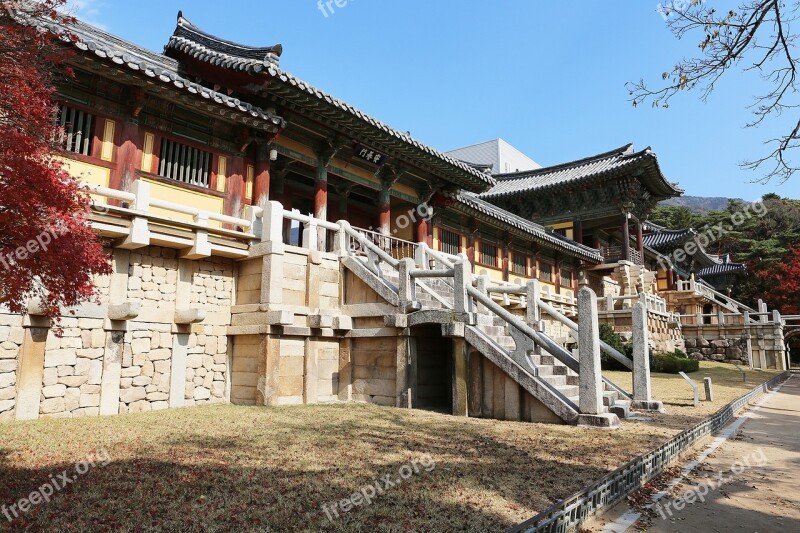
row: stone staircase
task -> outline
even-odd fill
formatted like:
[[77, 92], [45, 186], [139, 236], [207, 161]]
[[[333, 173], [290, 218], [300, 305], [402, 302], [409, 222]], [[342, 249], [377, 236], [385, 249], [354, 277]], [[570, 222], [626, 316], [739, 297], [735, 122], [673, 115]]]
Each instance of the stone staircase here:
[[[579, 414], [579, 376], [553, 355], [542, 353], [540, 349], [528, 350], [517, 350], [517, 343], [511, 333], [509, 324], [497, 316], [478, 314], [476, 326], [466, 326], [466, 342], [502, 370], [567, 423], [575, 423]], [[435, 295], [421, 287], [420, 281], [416, 285], [416, 302], [421, 306], [419, 311], [452, 309], [453, 297], [452, 281], [439, 278], [427, 278], [422, 281]], [[627, 418], [629, 411], [629, 402], [620, 399], [620, 394], [606, 383], [603, 399], [606, 412], [614, 413], [620, 418]], [[368, 282], [385, 284], [396, 292], [400, 277], [395, 269], [381, 268], [381, 279], [363, 280]], [[365, 271], [359, 268], [357, 274], [364, 278]]]

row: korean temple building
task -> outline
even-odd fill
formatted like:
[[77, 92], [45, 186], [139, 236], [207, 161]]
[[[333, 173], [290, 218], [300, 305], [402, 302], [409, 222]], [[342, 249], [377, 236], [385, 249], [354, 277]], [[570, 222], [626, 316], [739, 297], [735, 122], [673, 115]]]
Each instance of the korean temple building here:
[[[16, 367], [0, 366], [0, 420], [109, 415], [217, 403], [272, 405], [355, 401], [414, 408], [446, 408], [454, 414], [514, 420], [576, 423], [579, 415], [578, 376], [570, 358], [577, 342], [577, 289], [588, 285], [596, 294], [599, 320], [630, 337], [634, 305], [644, 304], [651, 350], [685, 350], [697, 358], [740, 361], [758, 368], [786, 368], [782, 318], [762, 305], [754, 310], [730, 298], [727, 290], [745, 268], [726, 257], [711, 256], [701, 246], [682, 262], [670, 258], [697, 235], [696, 230], [670, 231], [647, 221], [657, 203], [683, 193], [663, 175], [654, 151], [627, 146], [546, 169], [501, 142], [513, 163], [501, 165], [502, 155], [474, 161], [469, 151], [439, 152], [283, 70], [281, 45], [253, 48], [205, 33], [180, 14], [162, 54], [149, 51], [80, 21], [70, 27], [74, 77], [59, 87], [58, 120], [66, 134], [61, 157], [93, 194], [92, 223], [112, 258], [114, 274], [97, 282], [102, 302], [64, 312], [64, 338], [56, 338], [32, 302], [28, 316], [0, 315], [10, 332], [1, 349], [16, 357]], [[608, 383], [603, 402], [611, 409], [630, 395]]]

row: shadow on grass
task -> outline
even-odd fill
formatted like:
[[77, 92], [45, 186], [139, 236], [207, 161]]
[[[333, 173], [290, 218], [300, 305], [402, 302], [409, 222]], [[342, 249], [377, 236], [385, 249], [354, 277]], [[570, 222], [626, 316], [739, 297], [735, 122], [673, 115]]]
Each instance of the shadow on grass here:
[[[89, 420], [75, 420], [91, 437], [77, 438], [69, 445], [90, 449], [108, 442], [108, 434], [115, 439], [106, 446], [113, 461], [104, 468], [93, 468], [51, 499], [10, 523], [0, 516], [0, 528], [7, 530], [238, 531], [493, 531], [512, 526], [619, 466], [615, 463], [603, 465], [600, 459], [608, 456], [610, 446], [624, 438], [596, 432], [580, 444], [580, 457], [576, 457], [577, 443], [567, 444], [568, 429], [522, 424], [474, 421], [380, 408], [347, 405], [293, 409], [212, 408], [206, 412], [226, 415], [205, 417], [203, 408], [183, 412], [190, 420], [159, 428], [160, 414], [134, 415], [124, 418], [124, 426], [135, 428], [137, 435], [108, 423]], [[35, 467], [20, 467], [17, 446], [0, 450], [0, 505], [10, 506], [65, 470], [74, 472], [74, 465], [47, 454]], [[378, 480], [384, 489], [370, 505], [360, 505], [330, 521], [322, 506], [345, 498]], [[396, 482], [401, 468], [428, 453], [436, 464], [431, 472], [423, 470], [393, 487], [386, 487], [381, 480], [387, 475]], [[624, 439], [632, 457], [643, 441]], [[153, 425], [153, 431], [142, 433], [142, 425]], [[181, 415], [163, 415], [176, 422]]]

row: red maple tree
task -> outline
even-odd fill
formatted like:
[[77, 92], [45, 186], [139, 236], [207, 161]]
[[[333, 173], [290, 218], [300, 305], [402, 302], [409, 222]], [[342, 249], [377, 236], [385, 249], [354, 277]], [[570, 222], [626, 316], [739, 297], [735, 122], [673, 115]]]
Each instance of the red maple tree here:
[[784, 260], [774, 263], [756, 274], [761, 278], [764, 289], [761, 297], [784, 314], [789, 315], [800, 315], [800, 245], [794, 245], [790, 249]]
[[62, 309], [95, 299], [94, 276], [110, 273], [110, 264], [100, 241], [88, 223], [90, 197], [79, 188], [79, 181], [67, 174], [54, 156], [60, 152], [63, 135], [55, 120], [57, 110], [54, 101], [56, 76], [70, 76], [71, 72], [66, 65], [68, 49], [62, 42], [70, 38], [69, 34], [42, 30], [33, 20], [64, 25], [71, 20], [60, 11], [66, 0], [42, 0], [35, 2], [0, 2], [0, 156], [0, 303], [15, 313], [25, 313], [29, 299], [40, 298], [46, 315], [57, 320]]

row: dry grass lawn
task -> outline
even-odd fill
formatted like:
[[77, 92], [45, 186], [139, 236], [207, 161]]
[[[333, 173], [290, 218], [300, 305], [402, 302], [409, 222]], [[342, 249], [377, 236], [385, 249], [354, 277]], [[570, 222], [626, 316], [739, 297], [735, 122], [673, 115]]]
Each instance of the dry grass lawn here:
[[[133, 531], [497, 531], [524, 520], [668, 438], [702, 415], [687, 407], [689, 395], [673, 376], [654, 376], [654, 389], [672, 414], [656, 417], [652, 423], [627, 423], [621, 431], [588, 431], [571, 427], [455, 418], [440, 414], [363, 405], [345, 405], [284, 408], [209, 407], [106, 418], [44, 421], [0, 425], [0, 505], [10, 506], [67, 469], [74, 476], [75, 464], [94, 450], [106, 450], [112, 461], [107, 466], [94, 468], [11, 524], [0, 513], [0, 530]], [[370, 505], [361, 505], [331, 521], [321, 506], [345, 498], [388, 474], [396, 481], [403, 466], [419, 460], [428, 453], [436, 465], [429, 473], [424, 469], [378, 496]], [[717, 384], [717, 403], [702, 408], [705, 415], [772, 375], [753, 373], [746, 387], [721, 367], [706, 365], [699, 377], [709, 373]]]

